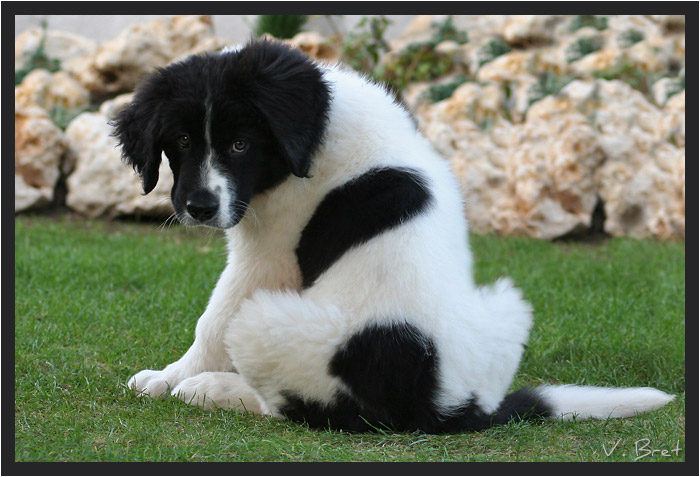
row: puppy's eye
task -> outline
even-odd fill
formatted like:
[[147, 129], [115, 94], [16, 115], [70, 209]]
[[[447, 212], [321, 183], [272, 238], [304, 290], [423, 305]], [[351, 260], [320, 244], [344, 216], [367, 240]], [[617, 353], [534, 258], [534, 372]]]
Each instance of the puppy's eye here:
[[180, 135], [182, 136], [178, 137], [177, 142], [178, 146], [182, 149], [186, 149], [190, 147], [190, 140], [189, 136], [185, 135]]
[[232, 151], [235, 153], [241, 153], [246, 151], [248, 147], [248, 143], [245, 141], [240, 139], [236, 139], [233, 143], [232, 147]]

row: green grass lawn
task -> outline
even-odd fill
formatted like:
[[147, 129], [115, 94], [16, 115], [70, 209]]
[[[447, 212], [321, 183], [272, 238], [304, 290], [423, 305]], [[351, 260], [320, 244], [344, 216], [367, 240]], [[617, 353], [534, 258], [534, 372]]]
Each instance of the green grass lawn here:
[[535, 307], [535, 325], [513, 388], [542, 383], [569, 383], [617, 386], [652, 386], [677, 395], [676, 401], [658, 411], [629, 419], [602, 421], [513, 423], [473, 434], [439, 435], [385, 433], [363, 434], [312, 430], [295, 423], [229, 411], [205, 411], [175, 400], [139, 399], [124, 386], [129, 376], [145, 368], [159, 369], [181, 356], [192, 342], [195, 324], [225, 263], [225, 245], [220, 233], [174, 226], [164, 231], [155, 224], [89, 221], [33, 216], [15, 218], [15, 462], [88, 461], [537, 461], [633, 461], [649, 449], [675, 451], [664, 457], [660, 451], [636, 461], [685, 461], [685, 244], [619, 239], [591, 245], [472, 235], [477, 280], [483, 284], [509, 274]]

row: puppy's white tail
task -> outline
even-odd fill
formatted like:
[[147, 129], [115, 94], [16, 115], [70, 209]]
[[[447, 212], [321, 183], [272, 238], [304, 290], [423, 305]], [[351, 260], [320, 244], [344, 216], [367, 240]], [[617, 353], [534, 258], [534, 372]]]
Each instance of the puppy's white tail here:
[[624, 417], [630, 417], [659, 408], [673, 400], [675, 396], [667, 394], [659, 390], [647, 387], [631, 388], [610, 388], [589, 386], [565, 385], [536, 387], [533, 392], [540, 397], [548, 409], [548, 417], [567, 420], [578, 419], [602, 419]]

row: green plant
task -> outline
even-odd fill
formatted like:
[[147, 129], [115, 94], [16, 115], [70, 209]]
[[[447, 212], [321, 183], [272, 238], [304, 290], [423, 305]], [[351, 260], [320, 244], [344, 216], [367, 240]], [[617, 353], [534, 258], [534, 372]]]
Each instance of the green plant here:
[[435, 51], [433, 43], [413, 43], [400, 52], [391, 52], [378, 67], [375, 72], [376, 77], [383, 81], [389, 82], [399, 91], [403, 90], [410, 82], [427, 81], [437, 78], [449, 72], [453, 64], [453, 59], [451, 55]]
[[666, 102], [672, 96], [679, 93], [685, 89], [685, 72], [683, 71], [678, 77], [673, 80], [671, 87], [667, 91]]
[[637, 67], [632, 65], [628, 62], [623, 60], [608, 68], [593, 72], [593, 77], [597, 79], [602, 79], [610, 81], [615, 80], [623, 81], [635, 89], [640, 91], [645, 94], [650, 94], [653, 79], [647, 72], [643, 71]]
[[343, 60], [354, 69], [367, 73], [377, 81], [387, 83], [396, 92], [402, 91], [409, 82], [432, 80], [449, 72], [453, 64], [452, 55], [435, 51], [437, 45], [445, 41], [454, 41], [461, 44], [468, 41], [466, 33], [455, 28], [452, 16], [448, 16], [443, 23], [434, 23], [431, 27], [435, 30], [429, 41], [411, 44], [399, 51], [391, 51], [384, 37], [387, 27], [391, 22], [383, 16], [369, 18], [365, 17], [357, 25], [360, 30], [349, 34], [343, 48]]
[[493, 117], [484, 117], [484, 118], [480, 120], [477, 124], [478, 128], [483, 132], [486, 132], [491, 130], [493, 126], [495, 121]]
[[497, 57], [507, 53], [511, 51], [511, 48], [503, 41], [499, 39], [489, 41], [486, 45], [485, 45], [480, 48], [478, 52], [479, 60], [479, 66], [491, 61]]
[[460, 74], [455, 77], [452, 81], [442, 84], [429, 87], [424, 94], [433, 103], [435, 103], [451, 97], [455, 90], [464, 83], [468, 81], [468, 80], [465, 76]]
[[550, 95], [555, 95], [574, 79], [573, 77], [561, 77], [549, 72], [541, 74], [538, 78], [538, 82], [531, 86], [528, 90], [529, 101], [528, 106]]
[[436, 30], [432, 38], [432, 42], [436, 45], [444, 41], [453, 41], [459, 44], [464, 44], [468, 42], [468, 36], [466, 32], [457, 29], [454, 25], [454, 20], [452, 15], [449, 15], [443, 23], [433, 23], [431, 26]]
[[62, 105], [55, 105], [49, 110], [49, 115], [53, 123], [57, 125], [60, 129], [65, 130], [72, 120], [82, 113], [90, 109], [86, 107], [80, 108], [67, 108]]
[[26, 76], [32, 71], [36, 69], [45, 69], [52, 73], [60, 70], [60, 60], [49, 58], [45, 51], [46, 35], [47, 26], [46, 22], [42, 22], [42, 34], [37, 49], [31, 52], [25, 61], [24, 67], [16, 71], [15, 72], [15, 85], [19, 85]]
[[298, 34], [308, 19], [308, 15], [259, 15], [255, 23], [254, 31], [255, 35], [259, 37], [266, 33], [280, 39], [286, 39], [291, 38]]
[[596, 37], [583, 37], [572, 43], [566, 48], [566, 55], [568, 63], [574, 62], [589, 54], [599, 50], [602, 48], [602, 42], [600, 38]]
[[594, 15], [577, 15], [573, 18], [569, 28], [571, 31], [575, 31], [583, 27], [589, 26], [601, 31], [607, 29], [607, 17]]
[[623, 48], [627, 48], [643, 40], [644, 40], [644, 35], [641, 31], [634, 29], [629, 29], [617, 35], [617, 41]]
[[375, 71], [375, 76], [381, 80], [389, 82], [399, 91], [405, 88], [408, 83], [419, 81], [428, 81], [449, 73], [454, 63], [452, 54], [436, 51], [436, 46], [445, 41], [453, 41], [459, 44], [469, 42], [466, 32], [460, 31], [454, 26], [453, 17], [449, 16], [441, 23], [432, 23], [432, 27], [435, 31], [429, 41], [410, 44], [401, 51], [389, 53]]
[[346, 40], [343, 45], [343, 61], [357, 71], [372, 72], [379, 63], [381, 56], [390, 49], [384, 38], [385, 31], [392, 22], [382, 15], [378, 17], [364, 17], [357, 25], [359, 31], [349, 33]]

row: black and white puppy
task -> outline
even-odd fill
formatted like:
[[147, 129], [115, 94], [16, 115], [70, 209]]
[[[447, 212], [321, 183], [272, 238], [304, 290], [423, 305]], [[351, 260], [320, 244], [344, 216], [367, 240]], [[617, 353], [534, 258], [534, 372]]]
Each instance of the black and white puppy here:
[[477, 430], [527, 416], [595, 418], [621, 417], [658, 408], [674, 398], [653, 388], [616, 389], [578, 386], [543, 386], [506, 395], [519, 364], [531, 324], [531, 309], [507, 278], [485, 288], [474, 285], [461, 194], [448, 164], [419, 133], [409, 115], [383, 88], [349, 71], [315, 64], [302, 54], [275, 42], [253, 42], [244, 47], [209, 56], [195, 56], [158, 71], [139, 88], [132, 102], [113, 122], [126, 161], [141, 175], [146, 194], [157, 184], [160, 160], [167, 160], [174, 175], [172, 199], [177, 218], [185, 225], [204, 225], [226, 230], [229, 260], [197, 325], [194, 343], [180, 359], [161, 370], [142, 370], [127, 382], [139, 394], [157, 396], [167, 393], [206, 407], [237, 408], [306, 422], [312, 426], [361, 431], [383, 426], [398, 430], [435, 433]]

